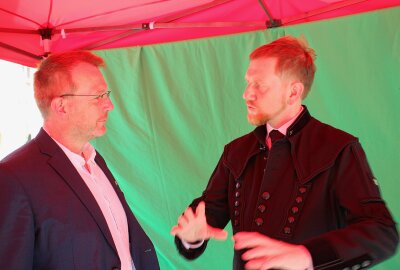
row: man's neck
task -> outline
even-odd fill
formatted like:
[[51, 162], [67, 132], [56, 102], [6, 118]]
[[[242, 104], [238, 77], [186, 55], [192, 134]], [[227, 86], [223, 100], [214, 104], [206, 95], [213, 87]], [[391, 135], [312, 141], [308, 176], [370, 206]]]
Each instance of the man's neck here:
[[47, 132], [49, 136], [68, 149], [72, 152], [81, 155], [87, 142], [81, 142], [76, 140], [76, 138], [72, 138], [69, 134], [68, 129], [58, 126], [56, 126], [48, 122], [44, 122], [43, 127], [43, 129]]
[[279, 128], [287, 123], [292, 120], [299, 115], [303, 108], [301, 104], [299, 104], [297, 105], [287, 109], [279, 118], [268, 122], [267, 124], [274, 129], [279, 129]]

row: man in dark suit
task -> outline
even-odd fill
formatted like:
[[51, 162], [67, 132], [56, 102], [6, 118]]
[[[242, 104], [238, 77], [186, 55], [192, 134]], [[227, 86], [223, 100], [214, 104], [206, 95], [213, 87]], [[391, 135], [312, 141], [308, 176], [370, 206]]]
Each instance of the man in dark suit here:
[[204, 252], [208, 239], [225, 239], [227, 234], [223, 229], [230, 220], [234, 236], [234, 269], [284, 269], [288, 270], [321, 269], [358, 269], [370, 267], [393, 255], [397, 247], [399, 239], [395, 224], [380, 194], [377, 184], [358, 139], [349, 134], [322, 123], [311, 116], [308, 110], [302, 103], [311, 88], [315, 72], [314, 51], [303, 42], [293, 37], [287, 36], [260, 47], [251, 53], [249, 66], [245, 76], [248, 85], [243, 94], [247, 107], [247, 116], [250, 123], [256, 126], [255, 130], [231, 142], [227, 145], [201, 197], [197, 198], [178, 220], [178, 224], [171, 229], [180, 253], [188, 259], [195, 259]]
[[35, 75], [34, 88], [35, 98], [44, 119], [43, 127], [36, 137], [1, 161], [0, 168], [0, 269], [13, 269], [17, 270], [30, 269], [97, 269], [147, 270], [160, 269], [154, 246], [133, 215], [117, 183], [100, 154], [96, 152], [89, 141], [105, 134], [107, 116], [113, 105], [109, 97], [110, 92], [99, 68], [105, 64], [101, 58], [87, 51], [78, 51], [51, 55], [41, 63]]

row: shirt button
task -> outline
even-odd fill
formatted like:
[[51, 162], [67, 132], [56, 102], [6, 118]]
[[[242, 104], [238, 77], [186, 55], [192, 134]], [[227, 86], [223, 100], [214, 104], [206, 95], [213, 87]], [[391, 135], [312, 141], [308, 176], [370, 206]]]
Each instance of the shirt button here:
[[298, 213], [299, 209], [298, 207], [294, 206], [294, 208], [293, 206], [291, 210], [292, 212], [294, 214]]
[[238, 190], [241, 186], [241, 185], [238, 181], [238, 183], [236, 183], [236, 187]]
[[262, 204], [261, 203], [258, 207], [258, 210], [262, 213], [266, 210], [266, 206]]
[[263, 192], [262, 194], [262, 198], [265, 200], [268, 200], [270, 197], [270, 193], [266, 191], [267, 192]]
[[297, 197], [295, 198], [297, 199], [295, 199], [297, 203], [299, 203], [300, 204], [303, 200], [303, 198], [299, 196]]
[[234, 221], [234, 226], [238, 226], [239, 224], [239, 222], [236, 218]]
[[256, 226], [261, 226], [263, 223], [263, 219], [262, 218], [258, 218], [254, 220], [256, 221], [254, 222], [258, 225]]
[[240, 192], [238, 190], [236, 193], [235, 191], [235, 196], [236, 198], [240, 197]]
[[357, 270], [361, 268], [362, 267], [358, 264], [355, 264], [354, 267], [353, 265], [351, 269], [353, 270]]
[[239, 213], [241, 213], [237, 210], [235, 210], [234, 213], [235, 216], [239, 216]]
[[234, 203], [235, 207], [237, 207], [241, 204], [240, 203], [239, 201], [235, 201]]
[[288, 218], [288, 222], [292, 224], [293, 222], [294, 224], [295, 218], [291, 216], [289, 217]]

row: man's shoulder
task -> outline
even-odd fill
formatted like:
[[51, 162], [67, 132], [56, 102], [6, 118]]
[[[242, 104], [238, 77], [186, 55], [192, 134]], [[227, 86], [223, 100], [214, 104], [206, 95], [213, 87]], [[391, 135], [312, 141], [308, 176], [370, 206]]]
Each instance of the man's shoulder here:
[[319, 120], [312, 117], [308, 124], [307, 125], [304, 129], [305, 135], [308, 136], [317, 137], [326, 142], [328, 142], [325, 140], [332, 141], [330, 140], [336, 141], [341, 143], [346, 142], [353, 142], [358, 141], [358, 138], [351, 134], [345, 131], [323, 122]]
[[300, 182], [304, 183], [311, 179], [315, 175], [323, 169], [329, 168], [333, 165], [344, 149], [358, 142], [358, 138], [344, 131], [322, 122], [314, 118], [312, 118], [300, 132], [289, 138], [290, 141], [293, 147], [292, 155], [296, 169]]
[[235, 148], [243, 146], [246, 146], [246, 148], [250, 148], [248, 147], [253, 146], [260, 144], [259, 140], [258, 140], [255, 132], [256, 130], [261, 128], [262, 127], [257, 127], [257, 128], [249, 132], [248, 133], [234, 139], [227, 144], [225, 145], [225, 149], [230, 148], [228, 149]]
[[7, 164], [14, 164], [23, 163], [25, 162], [32, 157], [33, 153], [37, 152], [37, 146], [34, 140], [30, 140], [9, 154], [0, 161], [0, 165]]

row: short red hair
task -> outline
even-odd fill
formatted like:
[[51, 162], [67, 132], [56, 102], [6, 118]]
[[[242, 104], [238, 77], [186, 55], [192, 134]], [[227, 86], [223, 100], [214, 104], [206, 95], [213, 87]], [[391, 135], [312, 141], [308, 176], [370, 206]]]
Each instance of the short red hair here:
[[104, 60], [100, 57], [88, 51], [73, 51], [62, 53], [52, 54], [43, 60], [39, 65], [37, 70], [34, 75], [34, 96], [39, 109], [43, 117], [46, 118], [52, 99], [63, 94], [74, 92], [76, 88], [73, 78], [71, 76], [71, 69], [80, 63], [87, 63], [99, 67], [105, 66]]
[[303, 83], [304, 86], [303, 99], [306, 97], [311, 88], [314, 78], [316, 67], [314, 63], [316, 56], [314, 50], [307, 45], [306, 42], [292, 36], [284, 36], [270, 43], [264, 45], [255, 49], [249, 56], [250, 60], [269, 57], [277, 59], [276, 71], [279, 76], [288, 76], [293, 77]]

